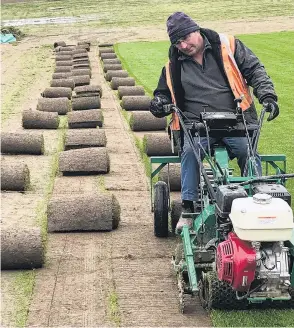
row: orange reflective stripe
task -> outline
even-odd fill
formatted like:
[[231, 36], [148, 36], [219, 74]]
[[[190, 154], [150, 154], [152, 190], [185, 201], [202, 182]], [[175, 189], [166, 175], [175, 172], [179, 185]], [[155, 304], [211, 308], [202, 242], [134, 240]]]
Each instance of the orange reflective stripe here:
[[[173, 104], [176, 104], [175, 96], [174, 91], [172, 85], [171, 77], [170, 72], [170, 62], [168, 61], [165, 67], [166, 69], [166, 79], [167, 85], [170, 91], [172, 99]], [[171, 130], [180, 130], [180, 126], [179, 119], [176, 113], [172, 113], [172, 117], [171, 124], [170, 126]]]
[[243, 99], [240, 105], [243, 111], [244, 110], [248, 109], [251, 105], [253, 101], [248, 87], [236, 63], [234, 58], [235, 44], [235, 40], [234, 36], [227, 36], [220, 33], [221, 44], [221, 48], [224, 66], [225, 70], [230, 86], [235, 98], [239, 98], [243, 95]]

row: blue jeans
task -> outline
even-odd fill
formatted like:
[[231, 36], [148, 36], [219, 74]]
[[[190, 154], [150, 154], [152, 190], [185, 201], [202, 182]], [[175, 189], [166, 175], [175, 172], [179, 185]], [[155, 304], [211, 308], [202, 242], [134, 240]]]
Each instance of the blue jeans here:
[[[181, 190], [182, 200], [198, 201], [199, 172], [199, 166], [195, 156], [186, 138], [184, 136], [184, 143], [181, 155]], [[219, 143], [220, 139], [225, 145], [228, 151], [230, 158], [232, 159], [236, 157], [241, 170], [241, 174], [244, 175], [247, 161], [247, 157], [248, 153], [247, 147], [248, 141], [246, 137], [227, 137], [219, 139], [214, 138], [210, 138], [210, 144], [211, 146], [218, 141]], [[200, 138], [200, 142], [205, 150], [207, 151], [207, 138], [203, 137], [199, 138], [195, 136], [194, 140], [197, 151], [199, 154], [199, 147], [198, 143]], [[261, 163], [260, 158], [258, 154], [256, 154], [256, 158], [257, 170], [261, 176]], [[202, 161], [204, 157], [202, 149], [200, 152]]]

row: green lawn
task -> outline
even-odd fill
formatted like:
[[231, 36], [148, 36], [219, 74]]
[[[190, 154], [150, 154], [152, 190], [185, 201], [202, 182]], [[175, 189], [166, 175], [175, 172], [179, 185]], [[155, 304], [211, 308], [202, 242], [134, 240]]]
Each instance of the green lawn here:
[[[259, 146], [259, 152], [262, 154], [285, 154], [287, 157], [287, 162], [288, 172], [294, 173], [294, 94], [293, 90], [294, 80], [294, 64], [293, 60], [294, 46], [294, 32], [279, 32], [281, 33], [247, 35], [243, 35], [239, 38], [255, 52], [265, 66], [275, 85], [277, 93], [279, 97], [280, 115], [277, 119], [271, 122], [265, 121], [262, 130]], [[125, 70], [126, 68], [131, 76], [135, 77], [137, 84], [143, 85], [146, 91], [151, 95], [157, 84], [161, 70], [167, 59], [169, 42], [134, 42], [132, 43], [122, 43], [116, 45], [116, 50], [123, 64]], [[248, 311], [229, 312], [223, 311], [213, 311], [211, 314], [213, 322], [215, 326], [245, 326], [249, 327], [282, 326], [294, 326], [294, 310], [271, 310], [263, 311], [252, 310]], [[294, 178], [292, 181], [288, 181], [287, 186], [294, 199]]]
[[112, 1], [108, 0], [89, 0], [85, 3], [79, 0], [53, 0], [49, 1], [43, 0], [36, 0], [17, 3], [3, 4], [1, 6], [2, 11], [1, 16], [2, 20], [13, 19], [72, 16], [95, 15], [96, 26], [137, 26], [154, 25], [164, 23], [167, 17], [174, 11], [186, 11], [194, 18], [202, 21], [207, 20], [217, 20], [271, 17], [272, 16], [288, 16], [294, 13], [294, 4], [292, 0], [282, 0], [278, 1], [266, 0], [259, 1], [251, 0], [246, 0], [246, 8], [244, 8], [244, 2], [229, 0], [215, 0], [212, 7], [206, 0], [200, 0], [196, 2], [188, 0], [184, 0], [180, 2], [176, 0], [147, 0], [143, 1], [137, 0], [131, 0], [127, 1], [121, 0]]

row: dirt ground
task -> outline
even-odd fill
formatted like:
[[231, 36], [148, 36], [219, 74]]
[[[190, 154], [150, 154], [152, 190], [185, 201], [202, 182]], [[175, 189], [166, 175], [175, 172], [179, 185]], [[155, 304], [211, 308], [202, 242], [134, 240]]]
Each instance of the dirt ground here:
[[[92, 46], [90, 56], [93, 77], [90, 84], [101, 84], [103, 88], [102, 108], [104, 117], [107, 146], [110, 156], [111, 168], [109, 174], [102, 177], [64, 177], [59, 174], [54, 180], [52, 197], [62, 197], [67, 194], [91, 194], [97, 189], [98, 179], [102, 179], [105, 189], [115, 194], [121, 206], [121, 222], [118, 229], [109, 233], [68, 233], [48, 234], [46, 261], [44, 268], [36, 270], [36, 280], [28, 311], [28, 326], [69, 326], [73, 327], [122, 326], [166, 326], [170, 327], [199, 326], [211, 326], [209, 316], [199, 306], [196, 298], [190, 301], [194, 306], [189, 315], [179, 314], [178, 305], [176, 279], [172, 271], [170, 262], [176, 242], [173, 238], [165, 240], [154, 238], [148, 181], [131, 133], [122, 115], [117, 98], [104, 79], [100, 63], [97, 59], [96, 47]], [[12, 89], [18, 88], [17, 81], [21, 81], [25, 74], [30, 74], [23, 59], [33, 51], [42, 51], [42, 62], [33, 73], [33, 78], [14, 96], [16, 100], [11, 106], [8, 118], [2, 124], [2, 131], [21, 131], [21, 114], [23, 109], [35, 107], [41, 91], [48, 86], [53, 72], [54, 60], [50, 48], [40, 48], [41, 45], [46, 45], [62, 39], [69, 43], [75, 43], [80, 40], [89, 39], [94, 42], [124, 42], [138, 40], [166, 40], [166, 30], [129, 28], [130, 29], [88, 30], [80, 30], [78, 34], [69, 34], [65, 29], [58, 34], [40, 38], [35, 36], [26, 38], [17, 45], [1, 45], [1, 57], [2, 79], [1, 83], [2, 99]], [[45, 156], [4, 156], [8, 160], [26, 162], [31, 170], [32, 188], [27, 194], [1, 193], [2, 224], [7, 225], [32, 226], [37, 225], [36, 210], [40, 201], [46, 199], [51, 179], [52, 169], [51, 165], [57, 153], [58, 140], [64, 131], [44, 131], [45, 145]], [[245, 33], [271, 32], [294, 29], [293, 16], [288, 19], [278, 17], [265, 21], [208, 22], [202, 25], [224, 32]], [[11, 272], [2, 272], [2, 326], [15, 326], [13, 317], [15, 301], [18, 297], [17, 291], [12, 288]], [[117, 303], [113, 301], [117, 297]]]

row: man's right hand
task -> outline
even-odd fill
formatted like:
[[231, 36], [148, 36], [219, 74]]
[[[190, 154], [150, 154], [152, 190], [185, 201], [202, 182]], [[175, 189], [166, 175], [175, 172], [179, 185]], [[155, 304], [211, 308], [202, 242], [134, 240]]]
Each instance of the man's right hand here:
[[168, 115], [171, 113], [164, 109], [164, 106], [171, 104], [171, 102], [166, 96], [162, 95], [158, 96], [156, 96], [151, 100], [150, 107], [150, 111], [155, 117], [160, 118]]

